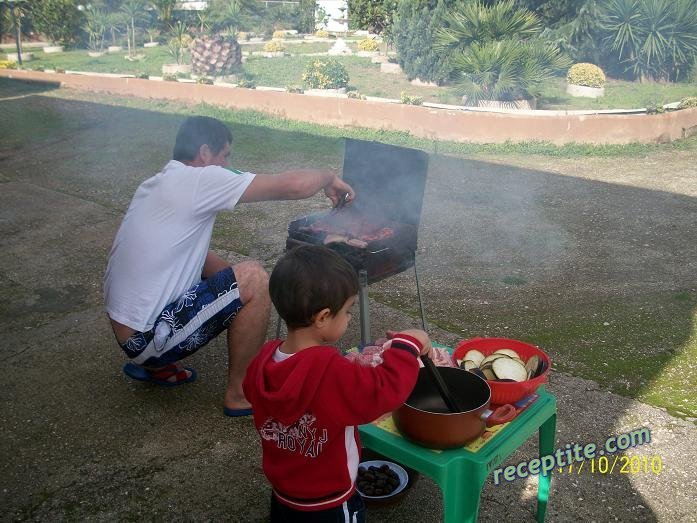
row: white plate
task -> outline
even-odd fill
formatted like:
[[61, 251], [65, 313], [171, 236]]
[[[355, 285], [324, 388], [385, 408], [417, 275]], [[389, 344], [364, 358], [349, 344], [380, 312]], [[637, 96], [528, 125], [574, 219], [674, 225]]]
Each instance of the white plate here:
[[358, 491], [363, 498], [373, 500], [384, 500], [392, 497], [404, 490], [408, 483], [408, 475], [405, 469], [396, 463], [380, 460], [373, 460], [359, 463], [359, 467], [369, 468], [371, 466], [380, 467], [386, 464], [391, 470], [397, 474], [400, 482], [399, 484], [392, 493], [386, 495], [376, 496], [370, 496], [363, 493], [357, 488]]

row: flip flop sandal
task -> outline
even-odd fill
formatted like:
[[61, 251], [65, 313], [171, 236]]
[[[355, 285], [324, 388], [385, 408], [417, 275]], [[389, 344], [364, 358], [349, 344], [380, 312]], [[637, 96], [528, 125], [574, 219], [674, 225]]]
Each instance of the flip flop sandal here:
[[[152, 372], [142, 367], [131, 362], [129, 362], [123, 365], [123, 372], [131, 378], [136, 380], [154, 383], [160, 386], [171, 387], [180, 385], [194, 381], [197, 376], [195, 369], [184, 367], [179, 367], [173, 364], [168, 365], [161, 369]], [[169, 381], [172, 376], [176, 377], [176, 381]], [[187, 377], [185, 371], [191, 372], [191, 375]]]
[[235, 409], [224, 407], [224, 415], [231, 417], [239, 417], [250, 416], [253, 412], [253, 408], [239, 409]]

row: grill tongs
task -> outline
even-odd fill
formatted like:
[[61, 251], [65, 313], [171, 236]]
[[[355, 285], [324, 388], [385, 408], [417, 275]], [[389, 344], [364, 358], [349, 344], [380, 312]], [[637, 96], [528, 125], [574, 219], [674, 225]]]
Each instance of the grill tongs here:
[[348, 202], [348, 201], [350, 194], [351, 193], [347, 192], [343, 194], [342, 194], [337, 204], [333, 207], [332, 212], [336, 212], [344, 207]]

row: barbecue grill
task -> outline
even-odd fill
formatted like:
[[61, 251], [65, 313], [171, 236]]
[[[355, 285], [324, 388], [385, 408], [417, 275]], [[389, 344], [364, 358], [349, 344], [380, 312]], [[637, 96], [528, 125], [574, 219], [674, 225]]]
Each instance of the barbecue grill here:
[[428, 165], [428, 155], [422, 151], [374, 142], [346, 139], [343, 168], [343, 179], [353, 187], [357, 196], [350, 204], [327, 212], [310, 214], [289, 223], [286, 251], [302, 244], [323, 245], [335, 251], [350, 263], [358, 273], [360, 286], [359, 294], [361, 341], [365, 345], [370, 339], [367, 286], [414, 267], [417, 289], [421, 301], [415, 262], [418, 232]]

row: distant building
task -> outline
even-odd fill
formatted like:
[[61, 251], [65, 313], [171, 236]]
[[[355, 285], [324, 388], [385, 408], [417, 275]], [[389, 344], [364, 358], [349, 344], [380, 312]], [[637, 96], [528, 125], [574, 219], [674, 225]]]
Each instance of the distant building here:
[[[325, 25], [318, 24], [317, 29], [324, 29], [334, 32], [344, 32], [348, 30], [348, 0], [317, 0], [317, 7], [324, 9], [327, 16]], [[182, 0], [176, 3], [176, 10], [199, 11], [205, 10], [208, 6], [209, 2], [205, 0]], [[285, 4], [298, 3], [297, 1], [279, 0], [257, 0], [267, 5], [280, 3]]]
[[203, 0], [185, 0], [177, 2], [175, 9], [180, 10], [197, 11], [201, 11], [205, 10], [208, 6], [209, 1]]
[[328, 16], [325, 27], [318, 25], [318, 29], [323, 28], [329, 31], [343, 32], [348, 30], [348, 5], [347, 0], [317, 0], [318, 8], [322, 8]]

